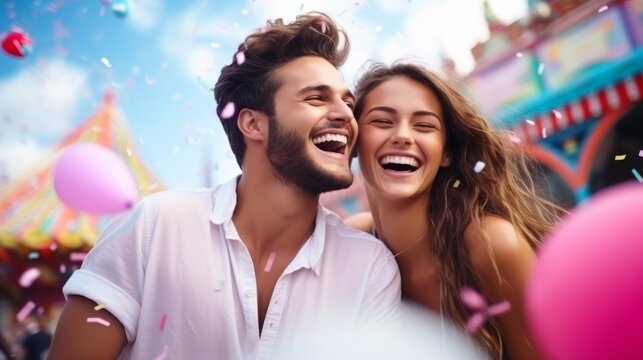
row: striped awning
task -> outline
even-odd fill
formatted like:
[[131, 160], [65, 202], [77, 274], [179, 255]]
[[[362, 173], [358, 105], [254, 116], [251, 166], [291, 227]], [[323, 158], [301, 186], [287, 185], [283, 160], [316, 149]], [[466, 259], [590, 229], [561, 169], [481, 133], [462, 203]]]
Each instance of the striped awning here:
[[643, 95], [643, 73], [638, 73], [613, 84], [581, 97], [558, 108], [550, 109], [535, 116], [531, 119], [525, 119], [510, 127], [509, 130], [513, 131], [522, 141], [534, 143], [550, 135], [568, 128], [574, 125], [583, 123], [607, 113], [630, 105], [642, 99]]

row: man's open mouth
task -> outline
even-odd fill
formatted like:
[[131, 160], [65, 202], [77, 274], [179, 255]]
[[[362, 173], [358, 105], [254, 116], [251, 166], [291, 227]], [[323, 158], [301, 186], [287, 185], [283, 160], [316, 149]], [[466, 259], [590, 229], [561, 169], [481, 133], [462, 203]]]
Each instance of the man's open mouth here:
[[345, 154], [348, 142], [348, 136], [341, 134], [333, 134], [329, 133], [327, 134], [319, 135], [312, 138], [313, 144], [323, 151], [341, 154]]

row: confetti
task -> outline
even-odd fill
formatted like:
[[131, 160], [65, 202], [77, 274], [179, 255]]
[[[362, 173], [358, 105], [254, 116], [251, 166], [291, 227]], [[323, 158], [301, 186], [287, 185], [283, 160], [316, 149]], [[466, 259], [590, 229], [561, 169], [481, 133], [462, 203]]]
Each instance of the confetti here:
[[101, 318], [97, 317], [88, 317], [86, 320], [87, 323], [97, 323], [107, 327], [111, 326], [109, 325], [111, 324], [107, 321]]
[[128, 146], [126, 149], [126, 152], [129, 158], [130, 157], [131, 159], [132, 155], [132, 151]]
[[321, 29], [322, 33], [326, 33], [327, 31], [327, 24], [325, 22], [321, 22]]
[[453, 188], [458, 188], [460, 184], [460, 180], [458, 179], [457, 178], [453, 185]]
[[231, 118], [234, 114], [236, 110], [235, 108], [235, 104], [232, 102], [228, 102], [224, 107], [222, 111], [221, 112], [221, 118], [223, 119], [227, 119]]
[[533, 120], [527, 119], [526, 118], [526, 122], [530, 125], [535, 125], [535, 122]]
[[62, 263], [59, 267], [59, 272], [61, 273], [65, 273], [66, 271], [66, 266], [63, 264]]
[[235, 58], [237, 62], [238, 65], [242, 65], [245, 61], [245, 55], [243, 51], [240, 51], [235, 54]]
[[39, 258], [40, 256], [39, 252], [33, 251], [28, 254], [28, 259], [30, 260], [34, 260]]
[[607, 7], [609, 6], [605, 5], [601, 7], [600, 7], [598, 11], [598, 13], [601, 13], [607, 10], [609, 8]]
[[180, 146], [178, 145], [176, 145], [173, 150], [173, 154], [176, 155], [180, 150]]
[[49, 247], [50, 250], [52, 251], [56, 251], [56, 250], [58, 247], [57, 243], [53, 242], [52, 242]]
[[27, 270], [20, 276], [19, 283], [23, 288], [26, 288], [32, 285], [32, 284], [41, 274], [40, 270], [37, 268], [31, 268]]
[[624, 160], [626, 158], [626, 154], [622, 154], [624, 155], [616, 155], [614, 159], [614, 160], [621, 161], [619, 160]]
[[264, 272], [268, 272], [270, 271], [272, 267], [276, 256], [276, 252], [272, 251], [274, 252], [271, 252], [267, 260], [264, 268]]
[[522, 142], [522, 141], [515, 133], [511, 132], [509, 132], [509, 139], [513, 142], [517, 144], [523, 143]]
[[638, 157], [643, 157], [643, 150], [640, 150], [638, 155], [640, 156]]
[[154, 360], [163, 360], [167, 358], [169, 348], [167, 344], [166, 346], [165, 344], [163, 352], [157, 356], [156, 356]]
[[86, 253], [78, 252], [73, 252], [71, 253], [70, 254], [70, 260], [73, 261], [77, 261], [82, 262], [86, 256]]
[[542, 128], [541, 131], [542, 138], [545, 139], [547, 138], [547, 130], [546, 128]]
[[96, 311], [98, 311], [105, 308], [105, 305], [101, 304], [99, 304], [95, 306], [94, 309]]
[[465, 329], [470, 333], [474, 333], [483, 325], [487, 318], [505, 313], [512, 307], [509, 301], [505, 300], [493, 305], [489, 306], [480, 293], [473, 289], [468, 287], [465, 287], [460, 290], [460, 298], [464, 305], [474, 312], [465, 325]]
[[477, 173], [479, 173], [484, 169], [485, 165], [485, 163], [481, 161], [479, 161], [475, 164], [474, 169], [474, 171]]
[[521, 52], [517, 52], [516, 55], [517, 58], [521, 58], [523, 57], [523, 53]]
[[643, 176], [641, 176], [641, 175], [637, 170], [633, 168], [632, 170], [631, 170], [633, 174], [639, 182], [643, 183]]
[[111, 68], [112, 66], [110, 62], [106, 57], [102, 57], [100, 61], [106, 66], [106, 67]]
[[16, 314], [16, 318], [19, 322], [23, 322], [36, 306], [34, 302], [30, 301]]
[[557, 119], [561, 119], [562, 118], [562, 114], [557, 110], [552, 110], [552, 111]]
[[540, 63], [537, 70], [538, 75], [542, 75], [545, 69], [545, 65], [544, 63]]
[[167, 320], [167, 314], [163, 314], [160, 320], [159, 326], [159, 330], [162, 331], [163, 331]]

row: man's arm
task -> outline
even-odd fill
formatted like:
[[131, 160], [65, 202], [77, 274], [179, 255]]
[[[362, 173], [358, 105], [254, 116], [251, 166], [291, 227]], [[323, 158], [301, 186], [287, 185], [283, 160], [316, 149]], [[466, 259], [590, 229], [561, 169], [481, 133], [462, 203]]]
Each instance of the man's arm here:
[[87, 298], [80, 296], [70, 295], [65, 305], [57, 325], [51, 347], [48, 354], [48, 360], [56, 360], [60, 359], [69, 360], [94, 359], [98, 360], [105, 359], [116, 359], [126, 344], [126, 334], [123, 326], [114, 316], [105, 309], [95, 310], [96, 304]]

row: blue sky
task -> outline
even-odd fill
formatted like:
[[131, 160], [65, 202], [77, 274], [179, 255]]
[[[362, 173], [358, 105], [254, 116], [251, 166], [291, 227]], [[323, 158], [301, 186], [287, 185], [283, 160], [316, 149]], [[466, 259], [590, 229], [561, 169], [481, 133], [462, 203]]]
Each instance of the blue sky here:
[[[419, 58], [437, 68], [442, 53], [455, 59], [458, 71], [465, 73], [471, 70], [473, 65], [468, 48], [488, 37], [482, 14], [482, 0], [360, 0], [292, 1], [288, 0], [190, 1], [129, 0], [129, 13], [123, 19], [113, 13], [107, 0], [16, 0], [3, 3], [0, 13], [0, 33], [6, 33], [16, 26], [28, 33], [34, 42], [34, 51], [23, 59], [14, 58], [2, 52], [0, 58], [0, 184], [25, 173], [66, 134], [95, 111], [107, 89], [116, 94], [118, 107], [144, 161], [167, 188], [204, 186], [207, 171], [215, 184], [235, 175], [238, 171], [214, 111], [215, 105], [211, 90], [222, 66], [231, 62], [236, 47], [249, 32], [262, 26], [266, 19], [280, 17], [290, 21], [299, 13], [315, 10], [324, 11], [336, 19], [348, 31], [353, 50], [342, 71], [349, 87], [360, 67], [368, 58], [388, 62], [401, 57]], [[527, 0], [496, 0], [489, 2], [500, 19], [509, 22], [526, 15]], [[203, 169], [209, 155], [209, 167]]]

